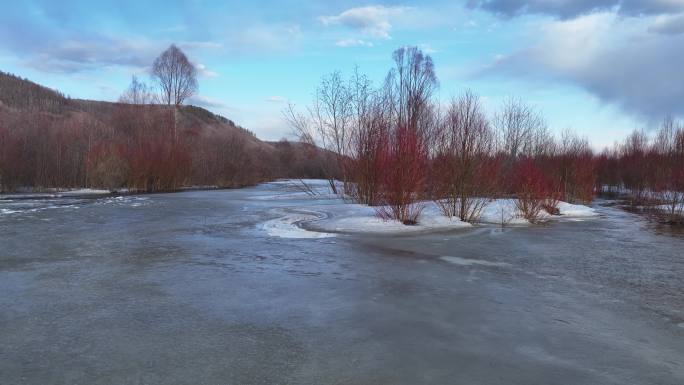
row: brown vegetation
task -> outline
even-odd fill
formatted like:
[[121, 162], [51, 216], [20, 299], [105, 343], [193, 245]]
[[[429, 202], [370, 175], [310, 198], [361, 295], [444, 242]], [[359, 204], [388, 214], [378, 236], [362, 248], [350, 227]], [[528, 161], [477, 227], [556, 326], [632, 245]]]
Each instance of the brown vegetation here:
[[478, 96], [468, 90], [443, 108], [433, 94], [438, 84], [432, 59], [413, 46], [394, 51], [394, 65], [380, 87], [376, 87], [356, 69], [348, 81], [337, 71], [323, 78], [311, 106], [299, 113], [292, 104], [284, 115], [302, 142], [263, 142], [233, 122], [198, 107], [181, 105], [197, 88], [194, 69], [186, 56], [173, 45], [155, 61], [154, 77], [161, 93], [134, 77], [118, 103], [75, 100], [15, 76], [0, 74], [0, 189], [89, 187], [126, 188], [137, 191], [165, 191], [191, 185], [230, 187], [252, 184], [277, 177], [329, 179], [332, 191], [363, 204], [375, 206], [379, 216], [409, 224], [418, 222], [423, 200], [436, 200], [445, 215], [475, 223], [486, 204], [494, 198], [513, 198], [522, 216], [535, 223], [543, 211], [557, 215], [559, 201], [590, 202], [597, 192], [627, 193], [633, 204], [660, 206], [668, 222], [681, 222], [684, 209], [684, 127], [669, 117], [655, 136], [637, 130], [622, 143], [595, 155], [587, 140], [567, 131], [557, 138], [551, 134], [541, 113], [519, 99], [508, 99], [490, 119], [483, 111]]
[[[283, 144], [262, 142], [250, 132], [236, 125], [231, 121], [195, 106], [180, 106], [176, 114], [173, 107], [141, 103], [137, 104], [100, 102], [68, 99], [55, 92], [7, 74], [0, 75], [0, 191], [12, 191], [18, 189], [76, 188], [85, 187], [116, 189], [126, 188], [145, 192], [173, 190], [183, 186], [203, 186], [234, 187], [248, 185], [280, 177], [321, 177], [323, 165], [331, 161], [315, 149], [303, 147], [298, 143]], [[125, 96], [132, 102], [150, 96], [141, 96], [139, 85], [136, 93], [127, 92]], [[177, 139], [174, 138], [175, 119], [177, 123]], [[20, 96], [25, 89], [28, 95]]]
[[291, 105], [287, 115], [296, 132], [308, 143], [320, 145], [337, 154], [336, 166], [330, 165], [326, 175], [333, 186], [335, 177], [343, 181], [344, 190], [337, 192], [358, 202], [376, 206], [380, 217], [413, 224], [418, 218], [422, 200], [433, 199], [447, 216], [456, 216], [463, 221], [476, 222], [486, 203], [497, 197], [513, 198], [521, 215], [532, 222], [538, 221], [543, 211], [557, 216], [559, 201], [589, 203], [598, 191], [630, 190], [633, 202], [642, 202], [648, 198], [667, 206], [671, 222], [681, 214], [684, 197], [684, 136], [682, 128], [669, 119], [653, 143], [644, 132], [635, 132], [622, 146], [596, 155], [586, 140], [566, 130], [558, 138], [551, 134], [541, 113], [519, 99], [508, 99], [490, 120], [481, 109], [478, 96], [469, 91], [452, 101], [443, 113], [439, 101], [433, 98], [433, 91], [437, 85], [432, 59], [416, 48], [397, 49], [393, 56], [395, 63], [382, 86], [375, 88], [357, 69], [346, 83], [338, 71], [324, 78], [307, 113], [299, 114]]

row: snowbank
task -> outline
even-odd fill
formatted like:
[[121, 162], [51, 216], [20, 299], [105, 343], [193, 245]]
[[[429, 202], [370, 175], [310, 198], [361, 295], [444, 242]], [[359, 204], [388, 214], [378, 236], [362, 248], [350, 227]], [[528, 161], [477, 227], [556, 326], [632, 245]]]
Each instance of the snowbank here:
[[82, 189], [65, 190], [59, 189], [47, 189], [46, 192], [23, 192], [8, 194], [0, 194], [0, 200], [15, 199], [44, 199], [66, 197], [74, 197], [91, 196], [108, 195], [113, 193], [110, 190], [106, 190], [84, 188]]
[[431, 202], [424, 203], [425, 207], [418, 220], [418, 224], [407, 226], [396, 220], [384, 220], [378, 217], [376, 211], [373, 207], [357, 204], [345, 204], [320, 206], [330, 214], [328, 218], [309, 223], [308, 228], [319, 231], [343, 233], [383, 234], [396, 233], [412, 233], [428, 231], [457, 229], [472, 226], [468, 223], [463, 222], [456, 218], [449, 218], [441, 214], [436, 204]]
[[586, 217], [594, 217], [598, 215], [595, 209], [584, 205], [578, 205], [572, 204], [565, 202], [559, 202], [558, 207], [561, 216], [565, 216], [577, 218]]
[[[492, 201], [484, 208], [480, 218], [481, 223], [501, 224], [502, 223], [510, 225], [526, 225], [530, 224], [522, 215], [516, 207], [516, 203], [514, 199], [498, 199]], [[539, 220], [550, 220], [562, 218], [583, 218], [592, 217], [597, 215], [596, 211], [592, 208], [587, 206], [567, 203], [562, 201], [558, 203], [559, 215], [554, 216], [542, 211], [539, 216]]]
[[511, 199], [498, 199], [490, 202], [483, 208], [479, 221], [482, 223], [511, 225], [525, 225], [529, 224], [529, 221], [522, 217], [515, 204], [515, 200]]
[[[320, 208], [330, 213], [330, 218], [315, 221], [310, 224], [309, 228], [316, 230], [328, 232], [377, 234], [390, 233], [412, 233], [430, 231], [440, 231], [471, 227], [470, 223], [463, 222], [454, 217], [450, 218], [442, 214], [440, 208], [433, 202], [423, 202], [424, 208], [419, 217], [417, 225], [407, 226], [396, 220], [385, 221], [378, 217], [374, 208], [363, 205], [355, 204], [325, 205]], [[530, 225], [529, 221], [521, 217], [515, 205], [514, 200], [507, 199], [493, 200], [484, 208], [479, 223], [499, 224], [503, 223], [507, 225]], [[596, 216], [596, 212], [590, 207], [559, 202], [560, 216], [553, 216], [543, 213], [541, 219], [571, 218]]]
[[[292, 200], [293, 207], [273, 210], [279, 217], [263, 224], [262, 228], [272, 236], [291, 238], [318, 238], [334, 236], [335, 233], [358, 234], [402, 234], [459, 229], [473, 226], [456, 218], [450, 218], [443, 215], [438, 205], [433, 202], [420, 202], [424, 207], [416, 225], [405, 225], [395, 220], [384, 220], [378, 217], [375, 209], [365, 205], [346, 203], [337, 196], [330, 193], [327, 181], [315, 180], [305, 181], [310, 188], [315, 191], [316, 195], [308, 194], [302, 191], [296, 191], [299, 181], [281, 180], [270, 184], [280, 189], [276, 194], [258, 196], [253, 199], [265, 200], [276, 199], [280, 201]], [[529, 221], [521, 217], [513, 199], [497, 199], [489, 202], [481, 212], [480, 223], [514, 225], [530, 225]], [[545, 220], [560, 218], [585, 218], [597, 215], [594, 209], [586, 206], [560, 202], [558, 206], [560, 212], [560, 216], [552, 216], [543, 212], [540, 219]]]

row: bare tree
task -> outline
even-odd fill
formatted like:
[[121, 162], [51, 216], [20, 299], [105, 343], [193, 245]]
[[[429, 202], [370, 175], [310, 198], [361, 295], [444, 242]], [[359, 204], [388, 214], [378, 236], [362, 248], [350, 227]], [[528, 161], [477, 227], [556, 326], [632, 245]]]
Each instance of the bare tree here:
[[315, 100], [311, 112], [316, 130], [324, 148], [330, 149], [340, 156], [344, 156], [348, 154], [352, 114], [352, 96], [350, 93], [349, 88], [345, 85], [340, 72], [336, 71], [323, 78], [321, 83], [317, 90]]
[[543, 141], [543, 133], [546, 129], [546, 124], [541, 114], [531, 107], [518, 99], [508, 99], [504, 104], [500, 111], [495, 115], [494, 123], [499, 135], [499, 145], [500, 149], [510, 160], [514, 160], [520, 156], [531, 156], [535, 151], [535, 142], [540, 143]]
[[663, 121], [653, 144], [653, 148], [656, 152], [663, 153], [670, 153], [675, 151], [676, 145], [676, 137], [678, 129], [677, 123], [672, 116], [667, 116]]
[[436, 151], [434, 164], [438, 201], [443, 213], [448, 216], [458, 216], [462, 221], [472, 222], [478, 219], [482, 210], [488, 202], [494, 190], [497, 168], [491, 155], [493, 148], [494, 135], [481, 108], [479, 97], [467, 90], [461, 97], [452, 100], [445, 117], [436, 136]]
[[168, 49], [163, 52], [155, 59], [152, 69], [152, 76], [159, 85], [161, 94], [161, 102], [170, 105], [180, 106], [188, 98], [195, 94], [198, 88], [196, 76], [197, 71], [195, 67], [178, 47], [171, 45]]
[[402, 47], [393, 52], [395, 66], [388, 75], [386, 82], [386, 93], [390, 93], [389, 98], [393, 100], [393, 110], [397, 124], [412, 130], [416, 130], [427, 127], [420, 124], [425, 118], [429, 118], [432, 95], [438, 83], [434, 68], [434, 63], [429, 55], [424, 55], [422, 51], [416, 47]]
[[621, 148], [621, 178], [624, 185], [631, 193], [631, 203], [634, 205], [642, 204], [646, 200], [648, 184], [648, 171], [646, 162], [649, 146], [649, 138], [645, 131], [641, 130], [635, 130], [631, 135], [626, 138]]
[[119, 102], [123, 103], [141, 105], [149, 104], [153, 103], [155, 98], [149, 87], [143, 82], [139, 81], [137, 77], [133, 74], [131, 82], [128, 89], [119, 97]]
[[349, 86], [353, 101], [354, 126], [352, 131], [351, 150], [352, 166], [349, 174], [353, 182], [349, 184], [351, 197], [360, 203], [374, 205], [379, 204], [381, 183], [381, 164], [387, 144], [388, 133], [390, 125], [391, 110], [388, 101], [383, 93], [373, 88], [371, 83], [365, 75], [360, 75], [356, 67]]
[[667, 214], [667, 221], [671, 223], [684, 223], [684, 154], [681, 150], [681, 140], [684, 136], [684, 126], [680, 125], [670, 115], [664, 120], [648, 154], [647, 163], [651, 165], [649, 172], [650, 188], [657, 202], [661, 204]]
[[334, 178], [341, 177], [343, 181], [345, 192], [349, 192], [348, 163], [351, 147], [354, 112], [352, 95], [349, 88], [345, 83], [339, 70], [323, 77], [319, 86], [316, 91], [312, 105], [308, 109], [306, 115], [296, 111], [291, 104], [284, 113], [286, 119], [301, 141], [318, 146], [335, 154], [336, 164], [332, 167], [327, 167], [326, 174], [333, 193], [338, 193]]

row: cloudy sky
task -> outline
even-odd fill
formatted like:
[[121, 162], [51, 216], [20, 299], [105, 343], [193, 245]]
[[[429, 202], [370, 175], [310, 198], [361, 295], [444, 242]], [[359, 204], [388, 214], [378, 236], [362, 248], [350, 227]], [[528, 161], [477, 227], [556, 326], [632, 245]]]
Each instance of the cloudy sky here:
[[306, 104], [322, 75], [338, 69], [348, 74], [356, 65], [378, 83], [392, 64], [391, 52], [402, 45], [417, 45], [434, 58], [440, 83], [439, 96], [445, 100], [469, 87], [483, 97], [486, 108], [492, 112], [508, 95], [523, 98], [542, 110], [554, 131], [569, 128], [589, 137], [596, 146], [610, 145], [637, 127], [653, 127], [667, 114], [684, 117], [684, 0], [504, 0], [343, 2], [290, 0], [253, 2], [241, 1], [26, 1], [6, 3], [0, 16], [0, 70], [20, 75], [78, 98], [116, 100], [135, 74], [144, 79], [154, 57], [173, 42], [183, 49], [200, 70], [200, 92], [191, 102], [215, 111], [256, 132], [263, 139], [278, 139], [289, 134], [280, 114], [288, 100], [300, 105]]

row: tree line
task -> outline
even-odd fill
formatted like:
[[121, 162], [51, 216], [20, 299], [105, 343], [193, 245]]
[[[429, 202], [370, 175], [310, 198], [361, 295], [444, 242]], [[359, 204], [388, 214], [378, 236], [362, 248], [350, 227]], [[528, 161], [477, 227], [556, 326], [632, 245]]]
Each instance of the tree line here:
[[154, 61], [151, 73], [152, 87], [134, 76], [129, 87], [121, 96], [118, 103], [108, 103], [69, 99], [57, 92], [9, 74], [0, 74], [0, 191], [13, 191], [19, 189], [74, 188], [87, 187], [148, 192], [175, 190], [184, 186], [205, 186], [232, 187], [249, 185], [282, 176], [305, 177], [321, 176], [320, 166], [325, 155], [288, 142], [269, 144], [259, 141], [254, 134], [226, 119], [200, 108], [184, 105], [185, 101], [197, 91], [196, 69], [184, 53], [173, 44]]
[[337, 71], [325, 76], [315, 91], [313, 101], [305, 110], [298, 110], [291, 104], [285, 112], [286, 118], [301, 140], [317, 145], [336, 154], [335, 161], [323, 168], [333, 190], [358, 202], [376, 207], [379, 216], [409, 224], [416, 223], [425, 200], [435, 200], [445, 215], [470, 222], [477, 221], [484, 207], [494, 198], [512, 198], [522, 216], [533, 222], [539, 220], [541, 213], [558, 214], [559, 201], [590, 202], [598, 192], [617, 191], [630, 195], [632, 202], [667, 206], [670, 221], [681, 221], [684, 204], [684, 127], [672, 119], [667, 119], [654, 140], [641, 130], [633, 134], [622, 144], [598, 154], [593, 151], [588, 141], [568, 130], [557, 136], [552, 134], [543, 116], [538, 110], [518, 98], [507, 99], [491, 117], [485, 113], [479, 97], [469, 90], [443, 104], [434, 96], [438, 83], [431, 57], [415, 47], [403, 47], [393, 53], [394, 65], [380, 86], [376, 86], [356, 68], [347, 80]]

